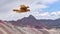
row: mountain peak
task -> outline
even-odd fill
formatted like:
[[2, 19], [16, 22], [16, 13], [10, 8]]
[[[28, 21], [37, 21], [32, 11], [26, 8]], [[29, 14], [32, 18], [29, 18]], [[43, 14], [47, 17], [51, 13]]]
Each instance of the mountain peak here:
[[29, 15], [29, 17], [33, 17], [35, 16]]
[[[27, 19], [27, 20], [36, 20], [34, 16], [30, 15], [27, 17], [22, 18], [21, 20], [24, 20]], [[20, 20], [20, 19], [19, 20]]]
[[36, 18], [32, 15], [31, 15], [28, 17], [26, 18], [34, 19]]

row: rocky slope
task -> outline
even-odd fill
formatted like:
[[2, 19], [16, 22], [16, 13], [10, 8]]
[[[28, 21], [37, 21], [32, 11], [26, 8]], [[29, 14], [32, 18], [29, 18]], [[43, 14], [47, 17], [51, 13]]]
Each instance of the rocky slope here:
[[3, 21], [0, 20], [0, 34], [60, 34], [60, 29], [54, 29], [54, 28], [49, 30], [44, 28], [45, 29], [37, 29], [33, 27], [31, 28], [30, 26], [24, 27], [13, 25], [11, 23]]

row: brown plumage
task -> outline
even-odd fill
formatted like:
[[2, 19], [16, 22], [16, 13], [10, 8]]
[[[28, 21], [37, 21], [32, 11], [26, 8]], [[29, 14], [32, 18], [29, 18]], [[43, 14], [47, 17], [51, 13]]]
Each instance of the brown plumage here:
[[29, 8], [29, 6], [22, 5], [21, 4], [20, 9], [14, 9], [12, 10], [19, 13], [24, 12], [29, 12], [31, 10], [27, 8]]

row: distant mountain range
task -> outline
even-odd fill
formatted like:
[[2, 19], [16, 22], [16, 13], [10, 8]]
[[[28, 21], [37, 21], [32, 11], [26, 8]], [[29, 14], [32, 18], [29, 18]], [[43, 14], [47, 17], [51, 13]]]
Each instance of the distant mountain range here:
[[[60, 29], [59, 28], [55, 29], [56, 28], [51, 28], [52, 27], [59, 27], [60, 25], [60, 21], [59, 23], [60, 19], [54, 20], [39, 20], [35, 19], [31, 14], [29, 17], [26, 17], [20, 20], [20, 19], [16, 21], [6, 21], [0, 20], [0, 34], [55, 34], [56, 32], [56, 34], [60, 32]], [[51, 29], [45, 29], [49, 27], [50, 27]], [[41, 27], [43, 29], [40, 29]], [[38, 27], [39, 29], [37, 29]]]
[[42, 19], [44, 20], [39, 20], [39, 22], [43, 23], [49, 27], [56, 28], [60, 28], [60, 19], [52, 20], [48, 20], [44, 19], [46, 20]]
[[60, 28], [60, 19], [52, 20], [43, 19], [39, 20], [35, 19], [34, 16], [30, 15], [29, 17], [24, 17], [23, 19], [19, 19], [16, 21], [7, 21], [13, 24], [14, 25], [21, 26], [25, 26], [30, 25], [32, 28], [32, 26], [38, 28]]

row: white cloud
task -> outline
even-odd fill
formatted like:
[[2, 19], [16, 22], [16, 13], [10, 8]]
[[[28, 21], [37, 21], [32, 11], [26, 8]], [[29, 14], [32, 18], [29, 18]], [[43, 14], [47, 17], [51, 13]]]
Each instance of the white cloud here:
[[[24, 17], [28, 17], [31, 14], [34, 15], [38, 19], [39, 18], [39, 19], [41, 18], [44, 19], [44, 18], [52, 18], [51, 15], [57, 15], [57, 13], [58, 13], [58, 15], [60, 14], [59, 12], [56, 12], [54, 13], [53, 11], [51, 14], [49, 12], [44, 12], [42, 9], [49, 8], [49, 6], [48, 5], [46, 5], [47, 3], [53, 3], [59, 0], [16, 0], [12, 2], [11, 1], [6, 4], [2, 5], [0, 9], [2, 9], [2, 10], [6, 10], [1, 13], [0, 13], [1, 16], [0, 16], [0, 19], [4, 19], [4, 20], [16, 20], [16, 19], [20, 19]], [[21, 14], [17, 14], [17, 13], [12, 12], [12, 9], [16, 8], [16, 9], [19, 8], [19, 7], [21, 4], [24, 4], [30, 6], [31, 11], [29, 13], [21, 13]], [[40, 14], [39, 12], [42, 11], [43, 13]], [[38, 8], [40, 11], [37, 11]], [[41, 4], [37, 4], [37, 3], [41, 3]], [[50, 15], [49, 15], [50, 14]], [[53, 16], [54, 17], [54, 16]]]
[[57, 12], [50, 12], [52, 13], [46, 12], [42, 13], [38, 14], [39, 13], [32, 14], [33, 16], [34, 14], [35, 18], [40, 19], [55, 19], [60, 18], [60, 11], [55, 11]]
[[53, 3], [59, 1], [57, 0], [43, 0], [40, 2], [46, 4], [49, 3]]

